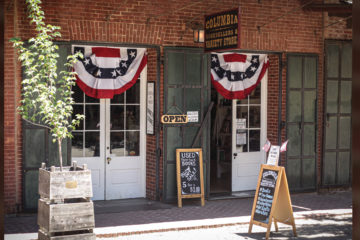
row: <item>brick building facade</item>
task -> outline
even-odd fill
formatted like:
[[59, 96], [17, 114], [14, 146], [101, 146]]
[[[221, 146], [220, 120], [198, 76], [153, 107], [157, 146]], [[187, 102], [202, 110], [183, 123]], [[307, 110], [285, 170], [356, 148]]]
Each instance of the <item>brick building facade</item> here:
[[[334, 14], [325, 9], [315, 11], [311, 4], [339, 4], [339, 9], [345, 6], [337, 1], [307, 1], [291, 0], [269, 1], [235, 1], [231, 0], [215, 1], [161, 1], [95, 1], [62, 1], [44, 0], [42, 5], [46, 18], [46, 23], [61, 26], [62, 38], [57, 41], [72, 44], [92, 44], [112, 46], [130, 46], [148, 48], [147, 82], [155, 82], [156, 88], [155, 102], [159, 116], [165, 113], [164, 109], [166, 90], [167, 57], [168, 49], [201, 50], [203, 43], [193, 43], [193, 23], [203, 23], [204, 15], [240, 7], [240, 31], [241, 51], [268, 53], [270, 61], [267, 88], [267, 138], [276, 145], [286, 140], [287, 136], [286, 127], [280, 129], [282, 121], [287, 122], [289, 72], [287, 68], [292, 56], [315, 57], [317, 62], [316, 119], [316, 138], [314, 144], [316, 155], [316, 184], [313, 191], [326, 187], [349, 186], [351, 177], [340, 184], [324, 184], [324, 129], [326, 125], [324, 110], [326, 104], [325, 63], [325, 44], [338, 39], [342, 42], [352, 41], [352, 29], [346, 25], [351, 19], [346, 13]], [[11, 1], [5, 0], [5, 104], [4, 175], [5, 179], [4, 192], [6, 212], [11, 213], [24, 210], [26, 186], [24, 166], [25, 152], [22, 121], [16, 110], [20, 98], [21, 88], [21, 68], [9, 39], [16, 35], [26, 40], [32, 36], [32, 29], [29, 25], [24, 1], [19, 0]], [[172, 199], [163, 196], [170, 178], [163, 172], [169, 173], [165, 165], [164, 152], [165, 144], [164, 129], [155, 115], [155, 135], [146, 135], [146, 197], [152, 199]], [[287, 155], [281, 154], [281, 164], [287, 167]], [[288, 177], [293, 173], [289, 168]]]

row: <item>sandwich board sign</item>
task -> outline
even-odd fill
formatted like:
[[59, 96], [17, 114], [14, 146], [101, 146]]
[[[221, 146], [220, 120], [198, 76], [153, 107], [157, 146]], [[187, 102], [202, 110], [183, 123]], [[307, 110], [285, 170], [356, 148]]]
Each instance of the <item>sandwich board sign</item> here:
[[176, 149], [176, 160], [177, 178], [178, 200], [178, 207], [182, 207], [182, 198], [201, 198], [201, 206], [204, 206], [204, 194], [203, 171], [203, 167], [202, 148], [188, 148], [186, 149]]
[[274, 220], [275, 230], [278, 231], [278, 222], [290, 225], [293, 227], [293, 235], [297, 237], [295, 224], [287, 180], [284, 167], [267, 165], [262, 164], [259, 176], [254, 200], [248, 234], [251, 234], [253, 224], [267, 228], [266, 239], [269, 238], [271, 226]]

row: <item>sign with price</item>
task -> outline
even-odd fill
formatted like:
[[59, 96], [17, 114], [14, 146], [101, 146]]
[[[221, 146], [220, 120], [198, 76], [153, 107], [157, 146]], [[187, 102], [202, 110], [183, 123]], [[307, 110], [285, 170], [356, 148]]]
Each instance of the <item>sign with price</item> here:
[[274, 221], [276, 231], [278, 231], [277, 222], [287, 224], [292, 226], [294, 235], [296, 236], [296, 231], [288, 185], [284, 167], [266, 165], [262, 164], [260, 172], [253, 205], [249, 229], [249, 235], [251, 232], [253, 224], [255, 224], [267, 228], [266, 239], [270, 238], [269, 237], [272, 221]]
[[195, 149], [189, 148], [191, 149], [176, 149], [177, 178], [178, 198], [178, 206], [182, 208], [182, 198], [201, 198], [201, 205], [204, 206], [204, 195], [203, 172], [202, 148]]

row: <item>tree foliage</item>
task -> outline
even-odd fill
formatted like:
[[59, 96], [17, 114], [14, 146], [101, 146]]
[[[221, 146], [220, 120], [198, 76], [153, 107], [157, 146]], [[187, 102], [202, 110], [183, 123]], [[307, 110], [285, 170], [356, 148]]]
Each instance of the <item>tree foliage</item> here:
[[27, 45], [18, 38], [11, 39], [13, 45], [17, 50], [19, 55], [19, 59], [22, 64], [25, 77], [22, 79], [22, 96], [20, 108], [18, 108], [19, 112], [24, 119], [38, 125], [46, 126], [50, 131], [54, 142], [58, 141], [60, 166], [62, 170], [62, 163], [61, 144], [63, 139], [73, 137], [71, 132], [85, 116], [77, 114], [75, 119], [71, 119], [73, 110], [72, 105], [74, 102], [71, 89], [75, 82], [75, 72], [71, 71], [72, 66], [76, 62], [78, 57], [82, 57], [81, 53], [77, 53], [73, 55], [69, 55], [65, 64], [66, 71], [61, 71], [58, 75], [57, 70], [57, 64], [59, 56], [58, 51], [58, 46], [53, 42], [55, 38], [61, 37], [60, 27], [51, 25], [46, 25], [44, 21], [45, 17], [43, 12], [40, 6], [41, 0], [26, 0], [31, 25], [34, 24], [37, 33], [35, 37], [29, 39]]

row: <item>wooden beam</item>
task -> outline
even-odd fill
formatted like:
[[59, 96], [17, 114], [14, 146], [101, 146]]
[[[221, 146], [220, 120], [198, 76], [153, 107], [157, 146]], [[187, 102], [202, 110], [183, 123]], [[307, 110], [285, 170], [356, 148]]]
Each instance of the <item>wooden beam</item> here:
[[354, 1], [353, 14], [353, 34], [352, 47], [353, 45], [352, 54], [353, 58], [352, 77], [352, 185], [353, 207], [353, 214], [352, 239], [360, 239], [360, 173], [360, 129], [360, 1]]
[[308, 11], [326, 12], [333, 13], [352, 13], [352, 5], [338, 4], [324, 4], [312, 3], [314, 4], [309, 4], [303, 7], [303, 10]]

